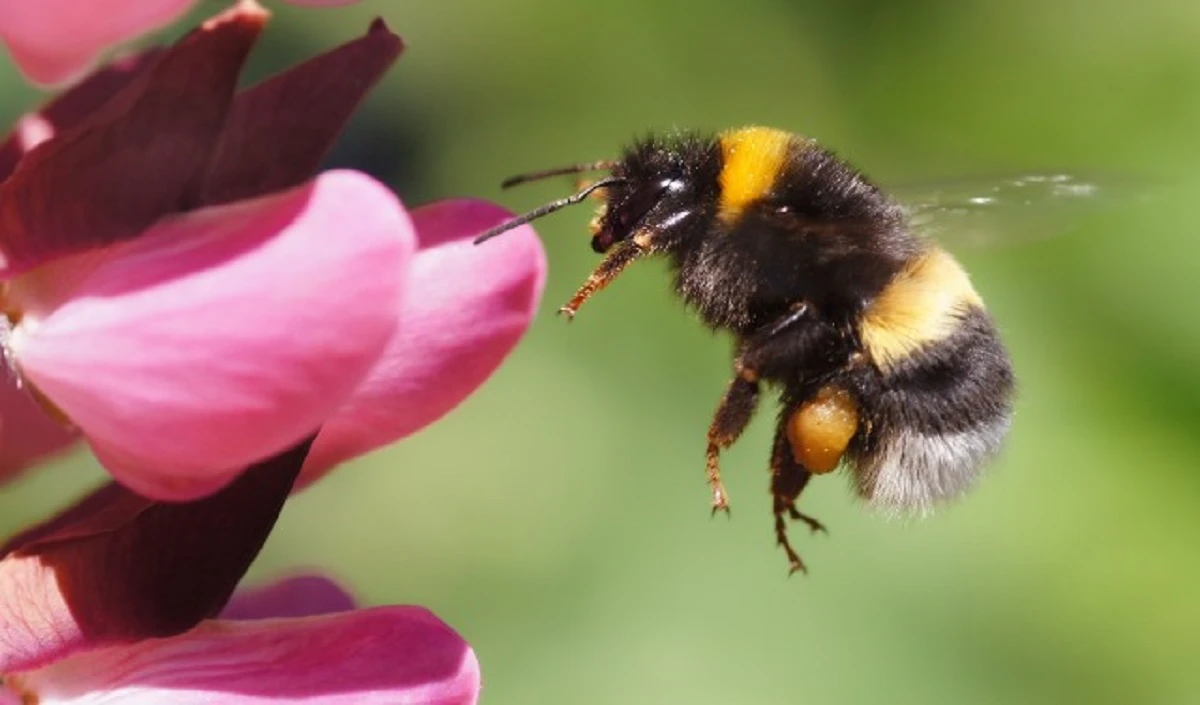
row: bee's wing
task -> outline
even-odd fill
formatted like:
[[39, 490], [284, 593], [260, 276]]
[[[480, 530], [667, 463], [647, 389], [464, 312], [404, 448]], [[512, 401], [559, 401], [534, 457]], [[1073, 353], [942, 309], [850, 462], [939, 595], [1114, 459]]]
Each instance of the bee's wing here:
[[913, 230], [951, 245], [1009, 244], [1046, 238], [1065, 233], [1086, 216], [1134, 196], [1135, 189], [1114, 179], [1086, 178], [1064, 173], [1042, 173], [1000, 177], [970, 178], [889, 189], [889, 193], [902, 207]]

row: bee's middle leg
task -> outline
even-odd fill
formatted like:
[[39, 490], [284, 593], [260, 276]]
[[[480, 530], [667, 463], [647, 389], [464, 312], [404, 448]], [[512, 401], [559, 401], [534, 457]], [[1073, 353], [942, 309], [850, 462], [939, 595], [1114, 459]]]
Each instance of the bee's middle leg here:
[[728, 496], [720, 475], [719, 454], [722, 449], [727, 448], [737, 440], [748, 425], [759, 403], [760, 386], [756, 374], [751, 370], [745, 369], [738, 362], [736, 376], [730, 383], [716, 411], [708, 432], [708, 442], [706, 454], [706, 470], [712, 497], [712, 512], [728, 511]]
[[788, 311], [742, 342], [734, 364], [735, 375], [717, 409], [709, 429], [706, 457], [706, 471], [712, 495], [713, 512], [728, 511], [728, 496], [721, 478], [719, 463], [719, 451], [732, 445], [745, 430], [758, 406], [760, 394], [760, 366], [778, 366], [781, 360], [802, 358], [810, 343], [805, 336], [795, 337], [791, 335], [793, 326], [806, 320], [810, 314], [810, 307], [804, 302], [797, 302]]

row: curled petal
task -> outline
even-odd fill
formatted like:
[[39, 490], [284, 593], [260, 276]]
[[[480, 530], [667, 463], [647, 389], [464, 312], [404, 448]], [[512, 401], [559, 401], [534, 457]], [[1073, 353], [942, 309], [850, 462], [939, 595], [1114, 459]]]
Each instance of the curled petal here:
[[288, 447], [318, 428], [358, 387], [392, 336], [414, 238], [408, 216], [390, 191], [362, 174], [335, 170], [293, 191], [236, 204], [206, 209], [161, 223], [145, 236], [85, 258], [86, 266], [67, 266], [17, 279], [10, 294], [14, 300], [33, 302], [9, 343], [23, 375], [81, 429], [102, 461], [120, 482], [152, 498], [184, 500], [207, 494], [231, 479], [241, 468]]
[[7, 178], [24, 155], [47, 139], [71, 129], [92, 115], [156, 61], [161, 54], [160, 50], [150, 50], [139, 54], [120, 58], [62, 93], [36, 111], [23, 116], [0, 146], [0, 181]]
[[495, 370], [529, 326], [540, 299], [546, 272], [544, 251], [532, 228], [524, 225], [483, 246], [474, 246], [473, 237], [511, 216], [506, 210], [484, 201], [454, 200], [417, 208], [412, 213], [420, 244], [411, 271], [397, 330], [367, 378], [343, 407], [323, 426], [305, 467], [301, 482], [309, 482], [339, 462], [409, 435], [451, 411]]
[[221, 613], [221, 619], [240, 620], [275, 618], [293, 618], [347, 611], [355, 607], [354, 599], [347, 590], [332, 580], [322, 575], [296, 575], [255, 589], [240, 589]]
[[39, 84], [55, 84], [67, 81], [87, 70], [107, 48], [163, 26], [183, 14], [196, 0], [141, 0], [134, 2], [118, 0], [0, 0], [0, 34], [17, 64], [29, 79]]
[[53, 420], [39, 407], [26, 390], [21, 390], [0, 376], [0, 485], [34, 463], [70, 447], [78, 438], [77, 432]]
[[472, 650], [460, 636], [426, 610], [415, 607], [384, 607], [300, 619], [208, 622], [181, 636], [83, 653], [40, 670], [15, 675], [16, 686], [46, 702], [169, 703], [180, 705], [300, 703], [307, 705], [452, 705], [476, 703], [480, 685], [478, 663]]
[[248, 469], [224, 490], [202, 500], [184, 504], [153, 502], [113, 483], [101, 488], [57, 517], [9, 542], [0, 558], [0, 673], [35, 668], [79, 651], [119, 642], [178, 634], [219, 612], [263, 545], [293, 484], [309, 445], [304, 443]]
[[380, 20], [374, 21], [365, 35], [237, 93], [198, 200], [201, 205], [213, 205], [254, 197], [292, 187], [310, 178], [357, 106], [400, 54], [404, 43]]
[[39, 144], [20, 160], [11, 176], [0, 185], [0, 247], [4, 255], [3, 266], [9, 276], [27, 270], [56, 256], [79, 252], [137, 236], [162, 217], [197, 206], [198, 191], [232, 103], [241, 67], [266, 22], [266, 13], [251, 3], [242, 3], [183, 37], [94, 113], [73, 128]]

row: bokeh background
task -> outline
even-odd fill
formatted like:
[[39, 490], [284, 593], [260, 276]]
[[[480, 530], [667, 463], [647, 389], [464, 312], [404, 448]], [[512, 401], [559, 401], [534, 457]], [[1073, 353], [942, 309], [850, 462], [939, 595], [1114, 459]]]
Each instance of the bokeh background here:
[[[1200, 685], [1200, 6], [1190, 0], [809, 1], [574, 2], [405, 0], [320, 11], [281, 6], [251, 68], [266, 74], [359, 33], [377, 13], [407, 38], [409, 50], [355, 120], [331, 161], [368, 170], [394, 185], [410, 204], [459, 195], [489, 197], [520, 211], [565, 192], [569, 180], [502, 194], [495, 184], [514, 171], [611, 156], [630, 137], [654, 129], [766, 123], [815, 136], [886, 184], [1049, 169], [1112, 175], [1152, 189], [1150, 198], [1114, 199], [1047, 239], [1021, 237], [992, 246], [958, 249], [1006, 336], [1020, 377], [1021, 393], [1011, 444], [975, 494], [929, 520], [905, 525], [873, 516], [854, 501], [843, 478], [822, 478], [804, 495], [803, 506], [830, 526], [830, 536], [795, 535], [812, 573], [787, 579], [785, 559], [772, 543], [766, 468], [771, 419], [764, 413], [724, 460], [734, 516], [710, 520], [703, 471], [704, 432], [728, 374], [728, 341], [707, 332], [670, 297], [661, 262], [638, 264], [569, 325], [552, 314], [596, 263], [586, 243], [585, 208], [540, 223], [552, 267], [540, 319], [500, 372], [460, 409], [419, 435], [346, 467], [290, 504], [251, 577], [261, 580], [303, 566], [330, 570], [369, 602], [426, 604], [468, 636], [483, 661], [487, 705], [543, 703], [1199, 703]], [[0, 534], [42, 516], [101, 477], [92, 459], [79, 454], [0, 491]], [[39, 100], [4, 64], [0, 108], [6, 123]]]

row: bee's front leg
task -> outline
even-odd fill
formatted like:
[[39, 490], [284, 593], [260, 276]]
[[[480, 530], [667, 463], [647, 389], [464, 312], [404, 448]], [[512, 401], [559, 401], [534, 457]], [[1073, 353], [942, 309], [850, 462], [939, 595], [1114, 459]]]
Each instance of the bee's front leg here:
[[630, 237], [615, 244], [608, 252], [606, 256], [568, 302], [559, 309], [559, 313], [573, 320], [579, 309], [590, 297], [607, 286], [630, 264], [641, 257], [654, 252], [654, 238], [656, 231], [644, 230], [633, 233]]

